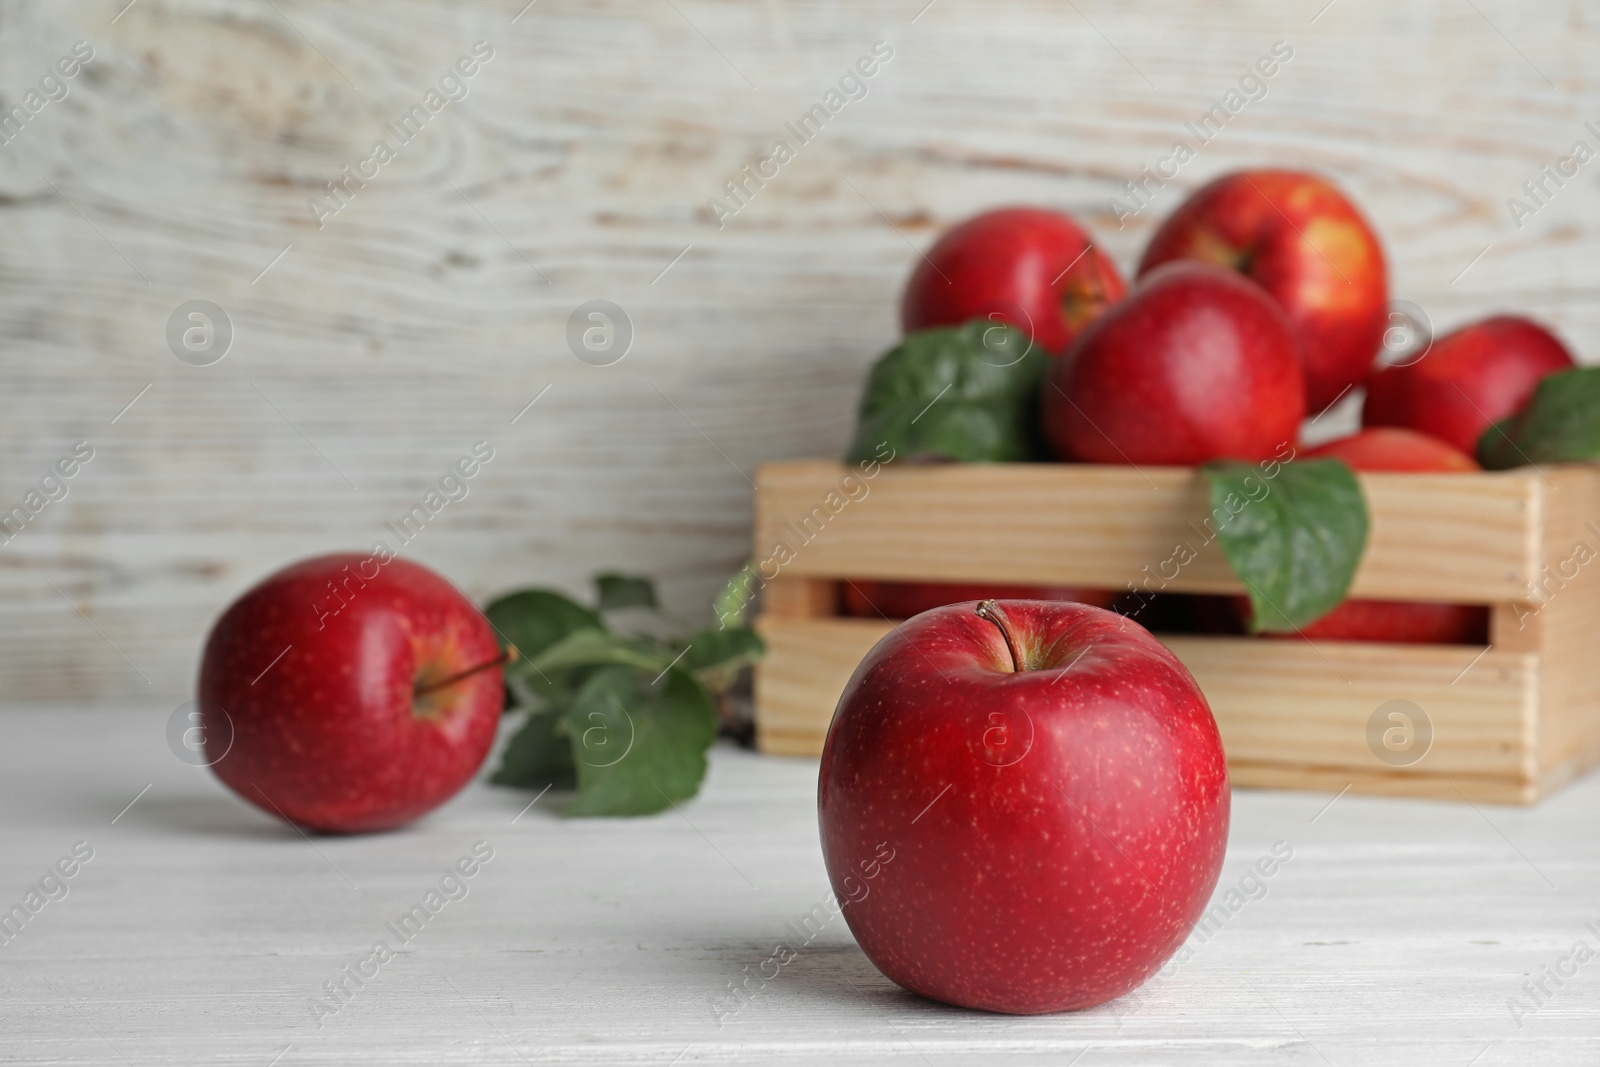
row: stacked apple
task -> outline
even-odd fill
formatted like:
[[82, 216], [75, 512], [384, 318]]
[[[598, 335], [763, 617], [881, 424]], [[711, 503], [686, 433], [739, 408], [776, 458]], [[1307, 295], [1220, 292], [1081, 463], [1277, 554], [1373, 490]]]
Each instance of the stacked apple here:
[[[1474, 471], [1477, 442], [1490, 426], [1522, 409], [1543, 376], [1575, 366], [1571, 354], [1551, 332], [1527, 318], [1497, 315], [1416, 347], [1394, 366], [1377, 362], [1391, 318], [1384, 252], [1371, 226], [1335, 185], [1311, 173], [1257, 169], [1225, 175], [1197, 191], [1160, 226], [1145, 250], [1131, 291], [1082, 227], [1062, 213], [1012, 207], [978, 215], [947, 232], [917, 266], [904, 293], [901, 318], [908, 333], [981, 319], [1013, 326], [1051, 357], [1039, 387], [1039, 423], [1050, 458], [1066, 462], [1197, 466], [1213, 461], [1337, 457], [1361, 471]], [[1349, 600], [1298, 631], [1312, 638], [1445, 642], [1479, 639], [1485, 622], [1482, 608]], [[1362, 431], [1309, 451], [1299, 443], [1301, 426], [1365, 384]], [[881, 589], [881, 600], [921, 603], [980, 590], [926, 585]], [[1104, 603], [1104, 596], [1069, 588], [1048, 595]], [[847, 611], [869, 615], [872, 597], [848, 595]]]

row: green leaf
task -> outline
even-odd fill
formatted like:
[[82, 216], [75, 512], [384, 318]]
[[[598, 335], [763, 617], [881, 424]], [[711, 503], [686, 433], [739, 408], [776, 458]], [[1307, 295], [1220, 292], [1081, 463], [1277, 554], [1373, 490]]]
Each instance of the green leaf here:
[[496, 631], [502, 647], [516, 646], [519, 658], [506, 667], [508, 694], [516, 699], [516, 707], [551, 699], [564, 687], [563, 681], [534, 667], [531, 662], [547, 649], [573, 633], [604, 630], [604, 624], [598, 614], [551, 590], [534, 589], [515, 592], [496, 599], [483, 610]]
[[634, 815], [654, 813], [696, 794], [706, 771], [706, 751], [716, 736], [716, 714], [706, 694], [689, 674], [674, 667], [652, 685], [649, 673], [624, 666], [606, 666], [595, 671], [563, 714], [576, 765], [578, 792], [566, 815]]
[[696, 671], [731, 667], [755, 662], [765, 651], [764, 641], [749, 626], [716, 630], [708, 629], [697, 632], [693, 637], [681, 661], [684, 667]]
[[595, 580], [599, 610], [604, 611], [631, 608], [644, 608], [654, 610], [659, 606], [653, 581], [649, 577], [609, 573], [598, 575]]
[[1351, 469], [1341, 459], [1297, 461], [1279, 467], [1276, 476], [1268, 479], [1256, 465], [1225, 461], [1210, 463], [1202, 469], [1210, 484], [1212, 520], [1218, 541], [1234, 572], [1245, 582], [1252, 607], [1251, 631], [1293, 631], [1324, 615], [1345, 598], [1364, 549], [1368, 530], [1368, 513], [1360, 485]]
[[1023, 461], [1041, 457], [1037, 419], [1037, 394], [1050, 358], [1017, 329], [980, 319], [958, 326], [916, 331], [882, 356], [873, 367], [860, 407], [856, 434], [848, 456], [853, 463], [879, 459], [886, 444], [897, 458], [940, 458], [961, 461]]
[[727, 582], [714, 599], [713, 610], [719, 624], [725, 627], [735, 627], [743, 624], [755, 599], [757, 585], [757, 575], [753, 563], [748, 563]]
[[694, 636], [681, 662], [711, 694], [720, 694], [730, 689], [738, 679], [742, 668], [759, 660], [765, 651], [764, 642], [754, 630], [748, 627], [738, 627], [721, 630], [702, 630]]
[[716, 630], [709, 629], [696, 632], [680, 662], [683, 667], [693, 672], [701, 682], [714, 692], [719, 692], [732, 684], [740, 668], [757, 661], [765, 651], [764, 642], [754, 630], [747, 626]]
[[652, 672], [652, 676], [666, 669], [673, 661], [674, 653], [668, 652], [659, 642], [647, 637], [619, 635], [606, 631], [585, 630], [574, 633], [548, 649], [530, 662], [530, 667], [551, 674], [572, 668], [617, 665], [633, 667]]
[[547, 705], [569, 701], [593, 668], [574, 668], [562, 670], [539, 670], [530, 661], [520, 660], [504, 667], [508, 698], [507, 712], [525, 708], [541, 708]]
[[497, 631], [503, 648], [508, 644], [516, 646], [522, 659], [532, 659], [570, 634], [582, 630], [604, 630], [604, 624], [597, 613], [552, 590], [535, 589], [516, 592], [496, 599], [483, 610]]
[[493, 784], [532, 789], [542, 789], [548, 786], [560, 789], [572, 788], [576, 781], [571, 739], [565, 731], [564, 707], [552, 703], [530, 714], [506, 747], [499, 767], [490, 779]]
[[1530, 400], [1519, 413], [1485, 430], [1476, 448], [1485, 469], [1500, 470], [1526, 465], [1600, 459], [1600, 367], [1584, 367], [1552, 374], [1542, 378]]

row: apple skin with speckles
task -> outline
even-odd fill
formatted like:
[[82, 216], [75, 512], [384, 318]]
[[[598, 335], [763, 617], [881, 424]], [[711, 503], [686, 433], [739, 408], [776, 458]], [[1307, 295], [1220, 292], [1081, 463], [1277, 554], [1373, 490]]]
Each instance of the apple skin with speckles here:
[[1126, 286], [1112, 261], [1095, 247], [1090, 237], [1069, 215], [1043, 208], [1013, 206], [983, 212], [950, 229], [921, 257], [903, 293], [901, 312], [903, 330], [908, 333], [940, 326], [955, 326], [979, 317], [1006, 323], [1026, 333], [1050, 355], [1060, 355], [1081, 330], [1122, 297]]
[[1131, 294], [1086, 328], [1062, 358], [1051, 363], [1040, 396], [1042, 429], [1057, 459], [1106, 464], [1193, 466], [1218, 458], [1251, 462], [1268, 459], [1296, 437], [1305, 412], [1303, 374], [1293, 329], [1281, 310], [1260, 287], [1237, 273], [1207, 263], [1174, 262], [1144, 276]]
[[1234, 269], [1254, 280], [1283, 308], [1299, 339], [1308, 413], [1316, 414], [1369, 376], [1387, 325], [1388, 285], [1384, 253], [1375, 232], [1353, 203], [1329, 181], [1312, 173], [1283, 170], [1246, 170], [1223, 175], [1198, 190], [1164, 221], [1147, 246], [1138, 269], [1141, 276], [1172, 260], [1193, 259]]
[[299, 827], [333, 833], [379, 831], [401, 826], [432, 810], [459, 791], [480, 767], [493, 741], [504, 701], [500, 653], [492, 627], [472, 603], [437, 573], [392, 555], [336, 554], [304, 560], [272, 574], [235, 601], [216, 622], [205, 645], [198, 686], [207, 757], [220, 780], [248, 802]]
[[825, 864], [849, 927], [866, 955], [888, 978], [914, 993], [955, 1005], [1017, 1015], [1090, 1008], [1130, 992], [1153, 975], [1191, 932], [1217, 884], [1228, 836], [1230, 794], [1222, 743], [1208, 704], [1189, 672], [1138, 623], [1100, 608], [1071, 603], [1016, 600], [945, 606], [914, 617], [882, 640], [858, 666], [839, 703], [825, 743], [819, 778], [819, 819]]
[[1409, 364], [1381, 369], [1369, 382], [1363, 410], [1363, 424], [1369, 427], [1402, 427], [1430, 434], [1471, 455], [1476, 455], [1478, 441], [1489, 426], [1521, 410], [1544, 376], [1577, 366], [1571, 354], [1559, 338], [1538, 323], [1521, 316], [1500, 315], [1467, 325], [1430, 343], [1422, 356]]

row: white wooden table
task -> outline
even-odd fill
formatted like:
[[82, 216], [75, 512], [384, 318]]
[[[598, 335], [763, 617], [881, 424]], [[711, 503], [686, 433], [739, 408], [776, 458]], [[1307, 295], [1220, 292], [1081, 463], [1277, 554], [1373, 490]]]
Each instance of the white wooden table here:
[[[1294, 857], [1181, 965], [1119, 1002], [1078, 1015], [1014, 1018], [960, 1011], [907, 995], [877, 973], [836, 918], [774, 979], [719, 1025], [715, 1011], [733, 1008], [726, 985], [752, 971], [827, 892], [814, 817], [815, 764], [718, 748], [704, 795], [677, 812], [634, 820], [561, 820], [547, 797], [519, 816], [530, 795], [478, 785], [413, 829], [382, 836], [308, 839], [254, 811], [166, 749], [164, 709], [114, 712], [17, 712], [0, 715], [0, 906], [8, 908], [81, 840], [94, 854], [0, 951], [0, 1062], [59, 1064], [427, 1064], [960, 1063], [1143, 1064], [1592, 1064], [1600, 1059], [1600, 962], [1586, 961], [1517, 1026], [1507, 1001], [1561, 962], [1579, 939], [1599, 947], [1600, 849], [1600, 779], [1591, 778], [1535, 810], [1263, 792], [1237, 794], [1224, 888], [1281, 840]], [[387, 962], [320, 1027], [311, 1001], [393, 935], [388, 929], [482, 840], [494, 856]]]

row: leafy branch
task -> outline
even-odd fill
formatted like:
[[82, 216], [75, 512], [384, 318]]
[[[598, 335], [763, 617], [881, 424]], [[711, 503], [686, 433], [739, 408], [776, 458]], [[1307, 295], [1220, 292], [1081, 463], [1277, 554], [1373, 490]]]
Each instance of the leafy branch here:
[[607, 621], [612, 613], [641, 610], [660, 613], [654, 585], [648, 578], [609, 573], [596, 578], [596, 606], [590, 609], [551, 589], [528, 589], [501, 596], [484, 609], [505, 648], [516, 647], [517, 656], [505, 669], [508, 710], [523, 710], [526, 719], [507, 747], [491, 782], [512, 787], [576, 789], [565, 815], [633, 815], [654, 813], [696, 794], [706, 769], [706, 752], [718, 732], [717, 700], [765, 649], [758, 635], [744, 623], [750, 582], [739, 585], [743, 572], [717, 597], [718, 628], [701, 630], [679, 640], [664, 640], [648, 634], [618, 632]]

